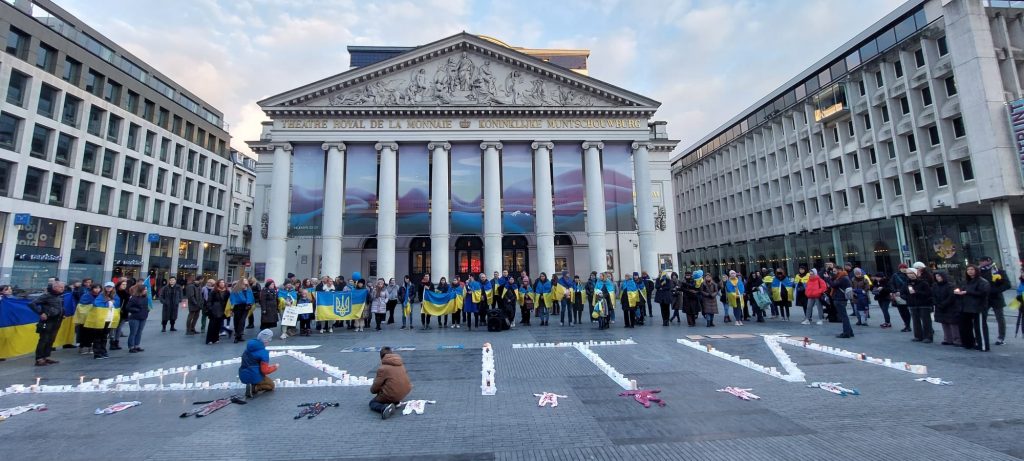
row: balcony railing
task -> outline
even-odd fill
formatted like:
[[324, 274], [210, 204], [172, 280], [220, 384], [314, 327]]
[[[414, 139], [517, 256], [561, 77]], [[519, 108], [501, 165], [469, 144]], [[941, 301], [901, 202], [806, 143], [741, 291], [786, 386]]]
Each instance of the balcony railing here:
[[226, 253], [230, 256], [250, 256], [250, 249], [243, 247], [228, 247]]

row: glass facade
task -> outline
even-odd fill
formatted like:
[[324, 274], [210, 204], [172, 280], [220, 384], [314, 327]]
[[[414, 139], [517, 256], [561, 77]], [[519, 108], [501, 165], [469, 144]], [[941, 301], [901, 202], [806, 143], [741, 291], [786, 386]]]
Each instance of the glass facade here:
[[961, 215], [959, 216], [915, 216], [907, 217], [907, 238], [914, 251], [915, 258], [935, 269], [947, 272], [956, 280], [963, 280], [967, 264], [976, 264], [978, 259], [983, 256], [989, 256], [999, 261], [999, 252], [992, 215]]
[[[14, 287], [29, 290], [40, 290], [45, 288], [45, 280], [49, 277], [59, 277], [58, 268], [62, 257], [60, 253], [65, 222], [38, 217], [32, 217], [30, 223], [21, 227], [18, 231], [15, 255], [11, 276], [11, 283]], [[40, 287], [38, 281], [43, 281]]]
[[98, 280], [104, 280], [104, 258], [107, 248], [108, 228], [80, 224], [76, 224], [74, 228], [71, 255], [68, 272], [68, 280], [81, 280], [85, 278], [91, 278]]

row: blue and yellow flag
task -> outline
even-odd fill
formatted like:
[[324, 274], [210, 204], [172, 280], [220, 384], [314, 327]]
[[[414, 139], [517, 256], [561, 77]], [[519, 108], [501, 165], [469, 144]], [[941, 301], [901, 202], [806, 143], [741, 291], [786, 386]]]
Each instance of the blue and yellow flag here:
[[[36, 349], [39, 337], [36, 329], [40, 316], [29, 306], [30, 300], [10, 297], [0, 301], [0, 358], [9, 358], [31, 353]], [[64, 345], [74, 343], [74, 328], [71, 317], [66, 317], [60, 326], [58, 334], [53, 347], [60, 347]], [[74, 305], [71, 295], [67, 293], [64, 298], [65, 304], [64, 309], [67, 314], [69, 305]], [[65, 330], [69, 330], [71, 334], [60, 334]]]
[[362, 318], [363, 312], [366, 307], [368, 296], [368, 290], [364, 289], [354, 289], [349, 291], [339, 292], [316, 292], [316, 319], [319, 321], [342, 320], [353, 320]]
[[461, 308], [463, 303], [463, 297], [464, 291], [460, 288], [456, 288], [444, 293], [438, 293], [434, 291], [426, 290], [421, 307], [421, 312], [434, 316], [438, 316], [450, 314], [455, 312]]

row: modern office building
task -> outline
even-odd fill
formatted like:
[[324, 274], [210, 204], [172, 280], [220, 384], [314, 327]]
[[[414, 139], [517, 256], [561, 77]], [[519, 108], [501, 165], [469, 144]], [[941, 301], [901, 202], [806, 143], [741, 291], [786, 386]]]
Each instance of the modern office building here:
[[[248, 142], [259, 155], [255, 204], [260, 228], [253, 240], [253, 269], [257, 278], [351, 274], [359, 270], [365, 278], [431, 275], [431, 279], [503, 270], [553, 273], [562, 269], [584, 276], [592, 270], [656, 272], [676, 266], [672, 202], [664, 199], [670, 191], [669, 155], [676, 142], [668, 139], [664, 123], [650, 120], [661, 103], [584, 75], [577, 64], [562, 66], [553, 58], [542, 59], [484, 37], [463, 33], [384, 56], [353, 56], [354, 69], [258, 102], [272, 122], [266, 122], [260, 140]], [[567, 54], [588, 55], [586, 50], [567, 50]]]
[[1023, 34], [1021, 2], [966, 0], [911, 0], [672, 159], [679, 248], [684, 267], [720, 271], [732, 268], [819, 266], [830, 260], [862, 266], [869, 271], [893, 272], [901, 261], [923, 261], [961, 277], [966, 264], [988, 254], [1015, 276], [1019, 273], [1024, 215], [1021, 160], [1011, 129], [1007, 104], [1022, 97]]
[[230, 194], [231, 198], [230, 219], [228, 231], [227, 262], [227, 279], [236, 280], [244, 275], [251, 275], [251, 249], [253, 222], [256, 159], [231, 149], [231, 159], [234, 165], [233, 174], [233, 186]]
[[0, 3], [0, 30], [5, 36], [6, 52], [0, 54], [0, 87], [7, 92], [0, 106], [0, 282], [27, 289], [44, 287], [48, 276], [64, 279], [131, 277], [153, 271], [160, 277], [176, 274], [191, 277], [201, 272], [210, 276], [222, 275], [232, 164], [228, 151], [229, 135], [220, 112], [50, 1], [8, 0]]

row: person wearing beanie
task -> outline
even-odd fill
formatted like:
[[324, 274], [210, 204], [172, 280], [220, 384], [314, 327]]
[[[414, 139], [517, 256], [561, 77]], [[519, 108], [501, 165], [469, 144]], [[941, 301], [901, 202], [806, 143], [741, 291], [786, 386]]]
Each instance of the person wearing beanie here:
[[994, 312], [997, 325], [997, 339], [993, 345], [1003, 345], [1005, 341], [1006, 325], [1004, 314], [1005, 300], [1002, 293], [1012, 288], [1008, 277], [1004, 271], [995, 267], [992, 258], [988, 256], [984, 256], [978, 259], [978, 275], [989, 283], [990, 294], [987, 307], [982, 312], [982, 330], [983, 336], [982, 340], [983, 350], [989, 350], [989, 337], [987, 320], [989, 308]]
[[269, 363], [270, 356], [265, 346], [273, 339], [273, 331], [269, 329], [263, 329], [258, 333], [256, 338], [249, 340], [246, 344], [246, 348], [241, 358], [241, 364], [239, 368], [239, 380], [246, 385], [246, 398], [253, 398], [259, 393], [273, 391], [276, 384], [267, 376], [278, 369], [278, 365]]

